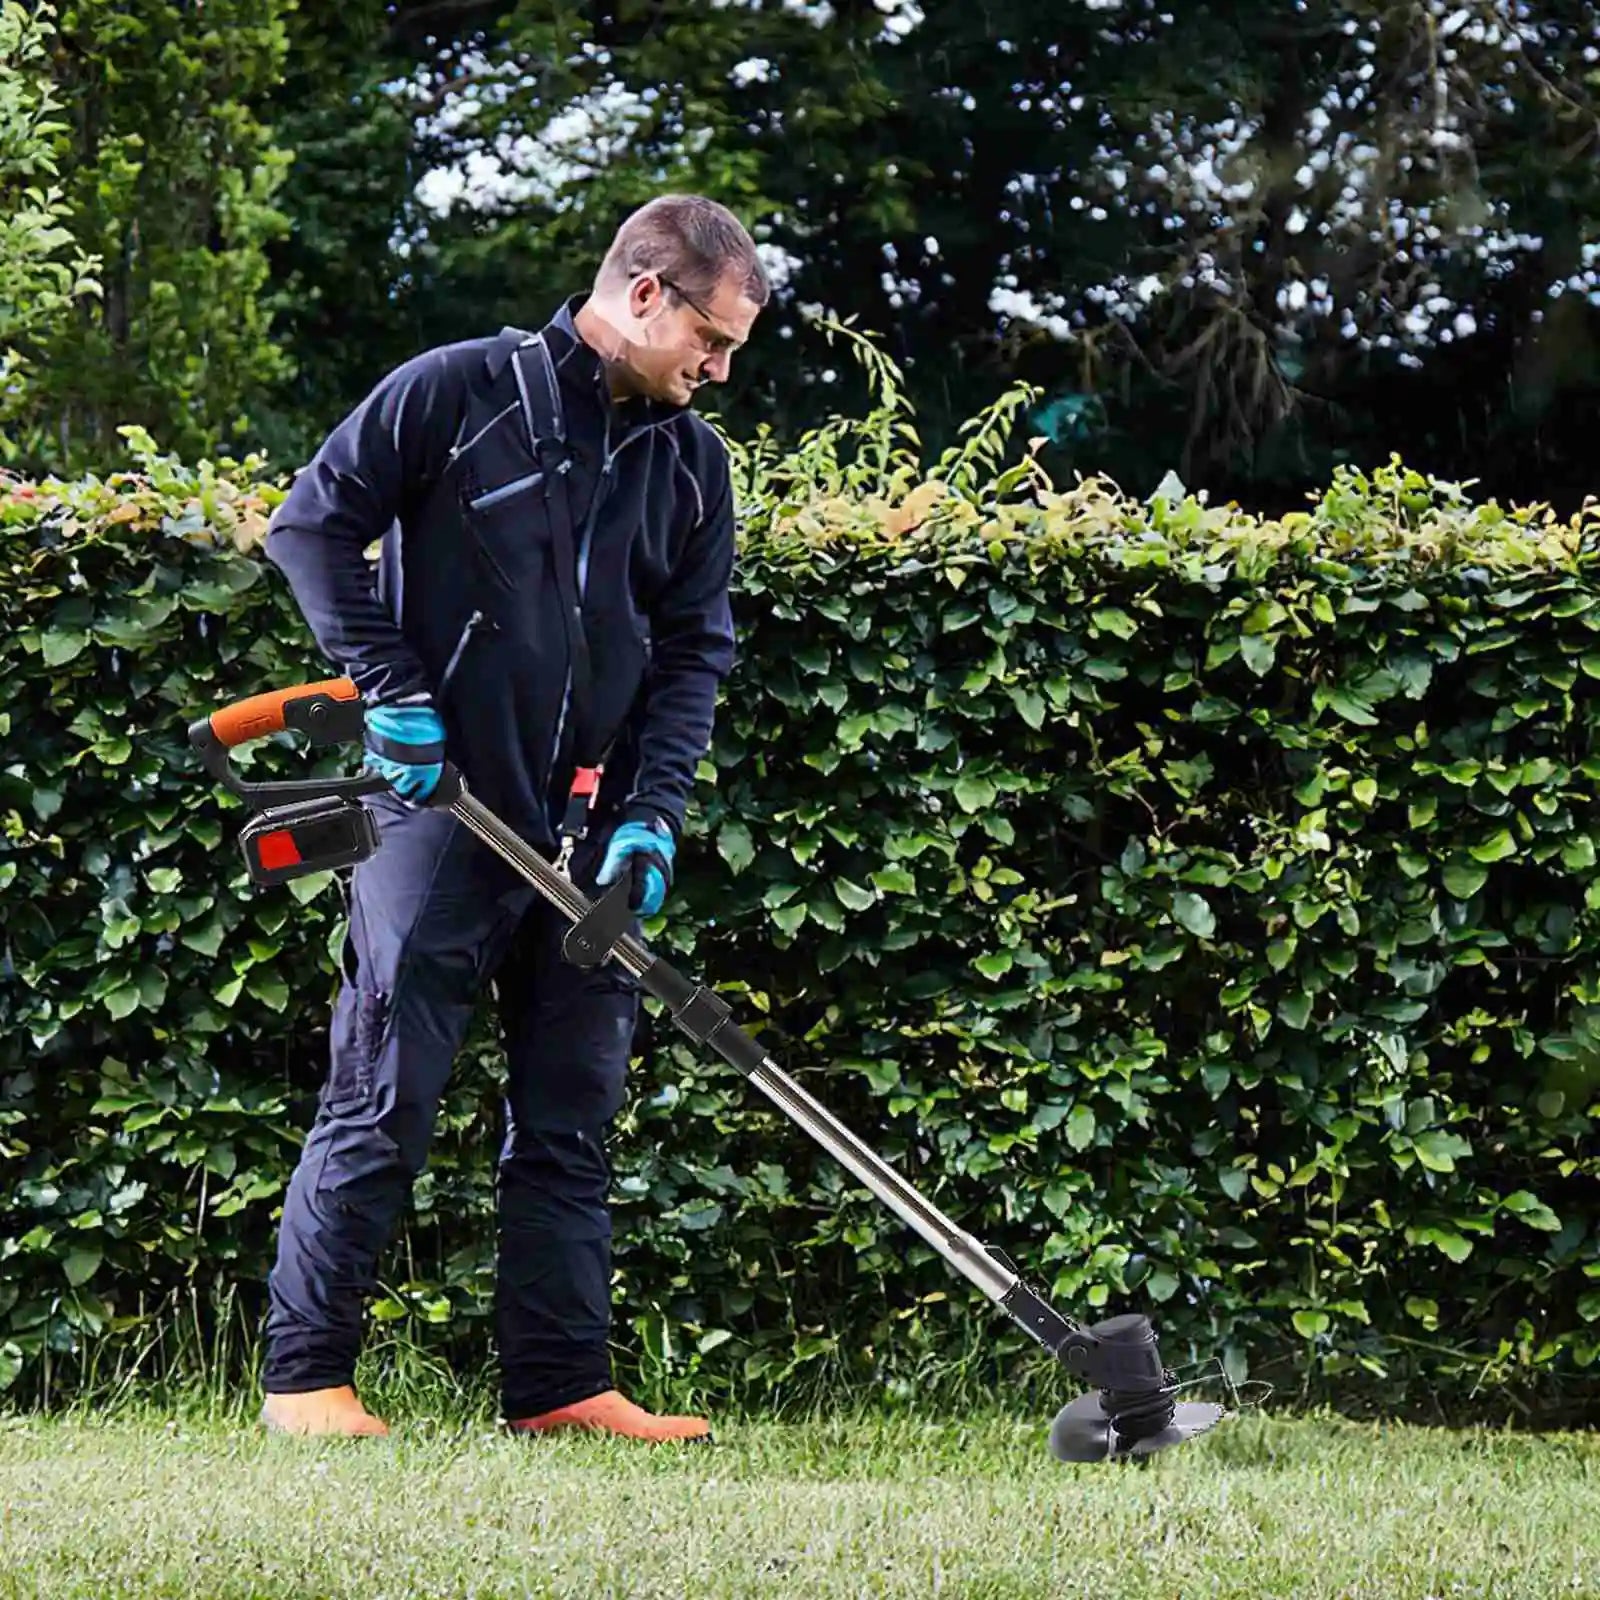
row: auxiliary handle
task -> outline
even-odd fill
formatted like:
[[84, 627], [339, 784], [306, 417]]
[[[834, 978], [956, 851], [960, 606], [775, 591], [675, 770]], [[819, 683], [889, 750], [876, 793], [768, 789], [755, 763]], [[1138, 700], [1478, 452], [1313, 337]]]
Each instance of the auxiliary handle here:
[[355, 683], [346, 676], [264, 692], [220, 708], [188, 725], [188, 738], [208, 772], [234, 794], [256, 809], [310, 799], [355, 798], [389, 789], [389, 781], [374, 772], [351, 778], [255, 782], [243, 780], [233, 767], [229, 752], [243, 744], [284, 731], [302, 732], [313, 744], [337, 744], [358, 741], [364, 730], [365, 706]]

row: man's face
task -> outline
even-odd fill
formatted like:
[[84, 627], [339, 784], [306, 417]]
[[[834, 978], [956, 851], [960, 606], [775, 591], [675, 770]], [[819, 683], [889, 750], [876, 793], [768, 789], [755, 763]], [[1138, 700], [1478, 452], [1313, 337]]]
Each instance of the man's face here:
[[687, 296], [670, 279], [651, 272], [638, 275], [629, 286], [627, 304], [630, 325], [623, 329], [625, 376], [632, 391], [667, 404], [688, 405], [702, 383], [727, 381], [733, 355], [746, 343], [760, 309], [740, 294], [736, 278], [727, 275], [711, 297]]

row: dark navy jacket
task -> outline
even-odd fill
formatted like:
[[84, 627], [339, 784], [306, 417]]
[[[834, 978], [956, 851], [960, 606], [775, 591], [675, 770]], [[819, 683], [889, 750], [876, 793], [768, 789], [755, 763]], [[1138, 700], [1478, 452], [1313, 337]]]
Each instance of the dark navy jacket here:
[[[729, 585], [735, 551], [731, 482], [725, 449], [709, 425], [687, 408], [642, 401], [612, 402], [598, 356], [576, 334], [580, 295], [565, 303], [541, 332], [556, 366], [568, 444], [562, 472], [543, 471], [529, 439], [526, 380], [530, 334], [514, 329], [429, 350], [390, 373], [328, 437], [273, 516], [265, 552], [284, 574], [323, 652], [372, 704], [428, 700], [444, 720], [449, 755], [483, 802], [537, 846], [554, 844], [574, 764], [610, 746], [594, 822], [658, 813], [680, 832], [696, 768], [709, 746], [717, 688], [735, 661]], [[576, 726], [565, 618], [557, 586], [547, 494], [566, 488], [592, 667], [589, 718]], [[380, 540], [377, 582], [364, 551]]]

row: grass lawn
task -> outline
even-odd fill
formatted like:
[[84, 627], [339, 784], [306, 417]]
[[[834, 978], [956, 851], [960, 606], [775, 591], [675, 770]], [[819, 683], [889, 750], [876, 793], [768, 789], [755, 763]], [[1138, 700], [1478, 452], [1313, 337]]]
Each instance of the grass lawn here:
[[816, 1600], [859, 1596], [1129, 1600], [1371, 1597], [1375, 1600], [1600, 1597], [1600, 1437], [1463, 1434], [1247, 1415], [1145, 1466], [1062, 1466], [1044, 1448], [1048, 1419], [921, 1422], [875, 1418], [796, 1424], [723, 1423], [714, 1447], [644, 1449], [596, 1439], [513, 1440], [482, 1421], [399, 1414], [390, 1440], [295, 1442], [215, 1417], [123, 1412], [110, 1419], [0, 1417], [0, 1595], [59, 1600], [118, 1600], [122, 1597], [359, 1597], [363, 1600], [531, 1596], [695, 1600], [778, 1594]]

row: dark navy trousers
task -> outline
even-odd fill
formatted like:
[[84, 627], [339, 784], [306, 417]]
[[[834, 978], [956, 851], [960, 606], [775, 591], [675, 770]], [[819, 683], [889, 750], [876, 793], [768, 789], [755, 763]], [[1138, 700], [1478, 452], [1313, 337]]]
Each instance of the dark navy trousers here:
[[[514, 1419], [574, 1402], [610, 1388], [610, 1170], [603, 1142], [622, 1102], [639, 1001], [639, 983], [613, 962], [586, 972], [560, 957], [567, 919], [448, 813], [410, 809], [390, 795], [372, 799], [381, 846], [352, 872], [343, 978], [332, 1017], [329, 1067], [317, 1114], [285, 1199], [266, 1320], [264, 1386], [268, 1392], [296, 1392], [351, 1383], [360, 1347], [365, 1299], [376, 1286], [376, 1265], [426, 1159], [437, 1107], [481, 994], [493, 987], [506, 1050], [505, 1136], [497, 1167], [496, 1336], [503, 1416]], [[604, 838], [590, 837], [573, 854], [574, 877], [589, 890]]]

